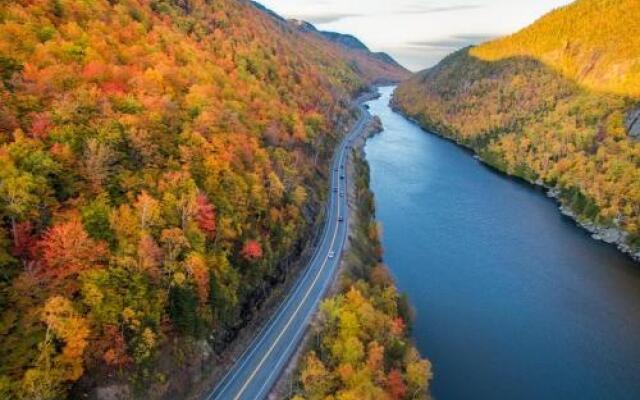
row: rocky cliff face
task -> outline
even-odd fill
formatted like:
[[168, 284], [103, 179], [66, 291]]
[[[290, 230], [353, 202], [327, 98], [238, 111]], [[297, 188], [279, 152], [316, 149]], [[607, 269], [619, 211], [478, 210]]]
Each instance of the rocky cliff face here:
[[625, 125], [629, 136], [635, 139], [640, 139], [640, 108], [636, 108], [631, 110], [627, 114]]

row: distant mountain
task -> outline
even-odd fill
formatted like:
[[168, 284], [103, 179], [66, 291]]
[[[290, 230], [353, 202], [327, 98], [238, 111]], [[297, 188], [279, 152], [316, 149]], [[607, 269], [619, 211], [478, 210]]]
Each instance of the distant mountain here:
[[320, 35], [330, 41], [350, 49], [370, 52], [370, 49], [355, 36], [348, 34], [343, 34], [335, 32], [323, 31], [318, 30], [314, 25], [306, 21], [295, 19], [288, 20], [301, 31], [308, 33], [315, 33]]
[[357, 73], [367, 78], [372, 82], [380, 83], [387, 82], [398, 82], [410, 77], [410, 72], [385, 52], [373, 52], [363, 43], [359, 39], [352, 35], [318, 30], [314, 25], [306, 21], [293, 19], [287, 20], [258, 2], [252, 1], [253, 5], [282, 24], [290, 27], [304, 34], [308, 37], [315, 37], [321, 39], [324, 48], [328, 47], [339, 53], [341, 57], [345, 59], [352, 68]]
[[548, 14], [518, 33], [452, 54], [435, 67], [422, 71], [400, 85], [393, 99], [395, 107], [425, 126], [474, 149], [484, 161], [509, 174], [550, 187], [570, 214], [601, 237], [640, 257], [640, 144], [640, 10], [639, 0], [580, 0]]
[[326, 31], [319, 31], [317, 32], [330, 41], [338, 44], [350, 49], [363, 51], [370, 52], [370, 49], [363, 43], [358, 39], [352, 35]]
[[389, 65], [397, 68], [403, 70], [402, 74], [405, 74], [406, 69], [388, 54], [384, 52], [373, 52], [363, 43], [353, 35], [327, 31], [320, 31], [312, 24], [308, 22], [299, 20], [290, 20], [300, 30], [305, 32], [318, 34], [327, 40], [350, 50], [364, 53], [368, 56]]
[[373, 52], [372, 55], [374, 57], [381, 61], [391, 65], [395, 65], [404, 69], [406, 68], [399, 63], [391, 56], [388, 53], [384, 52]]
[[[395, 59], [385, 52], [373, 52], [363, 43], [358, 39], [352, 35], [326, 31], [319, 31], [315, 31], [328, 40], [335, 43], [352, 50], [365, 52], [370, 56], [387, 64], [404, 69]], [[313, 26], [312, 24], [306, 23], [308, 25]]]
[[278, 14], [262, 4], [256, 1], [250, 1], [250, 3], [261, 11], [267, 14], [273, 18], [281, 22], [286, 23], [287, 23], [287, 19], [284, 18]]

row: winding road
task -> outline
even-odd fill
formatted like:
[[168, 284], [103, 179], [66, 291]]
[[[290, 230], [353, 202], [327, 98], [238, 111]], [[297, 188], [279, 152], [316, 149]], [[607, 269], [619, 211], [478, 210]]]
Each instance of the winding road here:
[[358, 100], [359, 119], [352, 129], [339, 145], [334, 156], [331, 169], [331, 183], [327, 217], [320, 241], [308, 266], [280, 307], [250, 345], [225, 376], [205, 399], [210, 400], [253, 400], [265, 398], [296, 350], [336, 271], [347, 236], [348, 225], [347, 178], [345, 171], [351, 141], [361, 134], [371, 116]]

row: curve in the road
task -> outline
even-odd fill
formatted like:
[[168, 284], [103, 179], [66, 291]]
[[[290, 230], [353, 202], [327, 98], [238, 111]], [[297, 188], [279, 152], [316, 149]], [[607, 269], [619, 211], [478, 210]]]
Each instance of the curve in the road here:
[[206, 396], [206, 400], [221, 400], [262, 399], [273, 385], [298, 345], [309, 322], [332, 279], [340, 258], [340, 254], [347, 236], [348, 222], [348, 211], [341, 215], [342, 210], [347, 210], [347, 180], [345, 166], [349, 144], [356, 136], [360, 135], [369, 117], [367, 110], [359, 104], [360, 117], [350, 132], [339, 145], [332, 164], [329, 209], [321, 240], [308, 266], [289, 295], [249, 347], [210, 394]]

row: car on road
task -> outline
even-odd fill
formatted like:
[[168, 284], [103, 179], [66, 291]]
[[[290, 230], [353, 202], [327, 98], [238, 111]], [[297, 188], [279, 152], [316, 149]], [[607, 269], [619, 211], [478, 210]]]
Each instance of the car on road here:
[[343, 216], [339, 216], [338, 220], [339, 222], [343, 222], [344, 220]]
[[340, 197], [344, 197], [344, 192], [341, 192], [340, 195]]
[[336, 192], [338, 192], [338, 188], [337, 187], [333, 189], [334, 194]]
[[341, 175], [340, 178], [342, 180], [344, 180], [345, 176], [343, 175]]
[[335, 252], [334, 251], [330, 251], [328, 254], [328, 258], [334, 258], [335, 254]]

